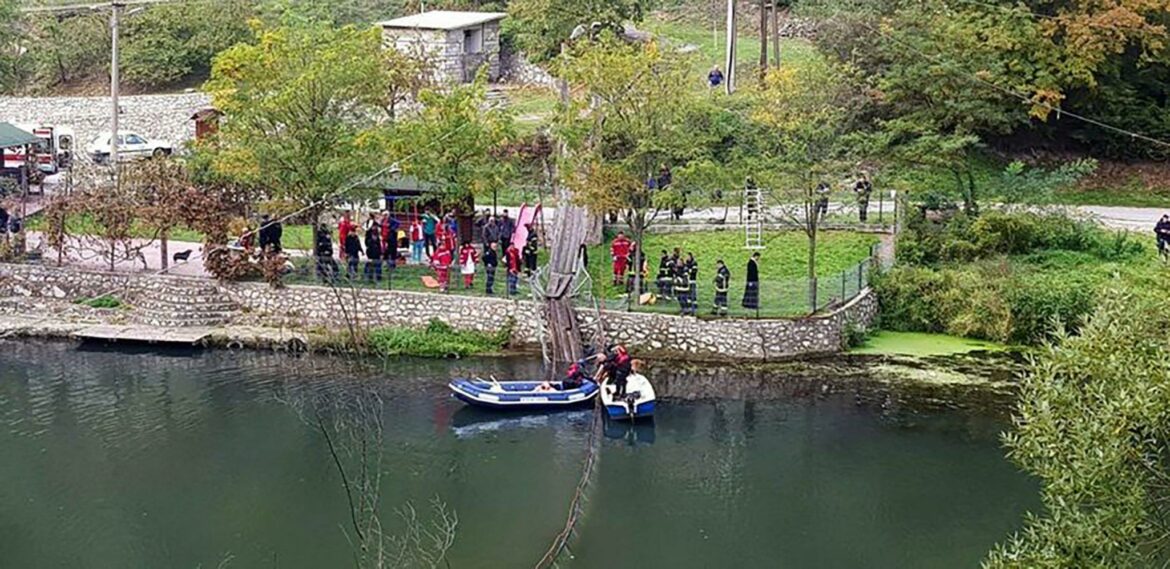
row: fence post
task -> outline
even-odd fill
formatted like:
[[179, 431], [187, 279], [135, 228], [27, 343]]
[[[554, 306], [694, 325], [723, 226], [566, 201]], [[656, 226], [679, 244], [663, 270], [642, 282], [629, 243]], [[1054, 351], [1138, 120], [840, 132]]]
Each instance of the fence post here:
[[808, 294], [810, 305], [810, 314], [814, 314], [817, 309], [817, 279], [815, 276], [806, 280], [808, 287]]
[[857, 266], [858, 278], [858, 286], [857, 291], [859, 295], [864, 287], [863, 285], [864, 279], [864, 270], [865, 266], [868, 261], [864, 261]]
[[842, 304], [846, 299], [847, 291], [847, 281], [846, 276], [848, 271], [846, 270], [841, 273], [841, 300]]

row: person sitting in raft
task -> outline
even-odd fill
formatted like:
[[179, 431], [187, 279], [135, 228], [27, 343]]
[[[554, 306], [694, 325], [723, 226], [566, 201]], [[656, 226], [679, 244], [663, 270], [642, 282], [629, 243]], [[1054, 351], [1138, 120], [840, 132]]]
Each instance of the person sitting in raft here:
[[550, 382], [543, 382], [535, 388], [535, 391], [540, 392], [544, 392], [555, 391], [555, 389]]
[[588, 362], [588, 358], [584, 358], [574, 363], [567, 369], [565, 378], [562, 382], [562, 389], [569, 390], [580, 388], [588, 377], [585, 371]]

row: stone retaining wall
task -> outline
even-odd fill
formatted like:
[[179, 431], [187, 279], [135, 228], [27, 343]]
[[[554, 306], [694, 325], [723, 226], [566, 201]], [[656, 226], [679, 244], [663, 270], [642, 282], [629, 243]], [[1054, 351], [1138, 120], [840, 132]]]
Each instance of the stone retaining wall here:
[[[456, 328], [492, 332], [511, 322], [513, 343], [529, 346], [539, 343], [534, 315], [537, 306], [530, 301], [397, 291], [331, 289], [317, 286], [292, 286], [274, 290], [264, 283], [217, 283], [218, 292], [240, 308], [232, 323], [289, 328], [342, 330], [349, 314], [364, 326], [421, 326], [436, 318]], [[701, 320], [664, 314], [604, 312], [605, 325], [610, 340], [624, 343], [641, 356], [716, 361], [737, 360], [774, 360], [838, 351], [848, 326], [870, 327], [878, 312], [877, 298], [869, 289], [832, 314], [802, 319], [732, 320]], [[34, 265], [0, 264], [0, 297], [40, 297], [70, 299], [111, 293], [132, 304], [145, 290], [208, 287], [209, 279], [91, 272]], [[578, 314], [585, 329], [596, 316], [591, 309], [581, 309]]]
[[[84, 155], [84, 146], [90, 143], [100, 132], [110, 130], [111, 105], [108, 97], [18, 97], [0, 96], [0, 122], [47, 124], [71, 127], [75, 130], [79, 159]], [[194, 137], [194, 123], [189, 120], [194, 111], [210, 106], [210, 97], [201, 93], [123, 96], [118, 100], [122, 111], [119, 118], [119, 129], [138, 132], [149, 139], [168, 140], [179, 150], [185, 141]]]

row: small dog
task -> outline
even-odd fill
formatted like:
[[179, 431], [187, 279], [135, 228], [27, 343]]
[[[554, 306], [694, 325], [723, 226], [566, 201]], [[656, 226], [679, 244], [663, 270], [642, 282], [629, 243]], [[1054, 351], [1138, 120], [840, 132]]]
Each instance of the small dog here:
[[178, 252], [173, 255], [173, 262], [177, 263], [177, 262], [181, 261], [185, 262], [188, 261], [193, 251], [191, 250], [185, 250], [187, 251]]

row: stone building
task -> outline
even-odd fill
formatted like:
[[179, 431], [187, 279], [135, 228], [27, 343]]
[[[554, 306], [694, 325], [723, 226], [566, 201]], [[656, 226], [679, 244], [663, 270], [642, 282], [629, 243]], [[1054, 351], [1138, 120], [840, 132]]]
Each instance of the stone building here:
[[489, 81], [496, 81], [500, 74], [500, 45], [499, 38], [500, 22], [507, 14], [491, 12], [430, 11], [378, 23], [383, 31], [383, 42], [386, 47], [391, 47], [407, 53], [419, 53], [425, 50], [434, 61], [438, 80], [449, 82], [471, 82], [481, 67], [486, 67]]

